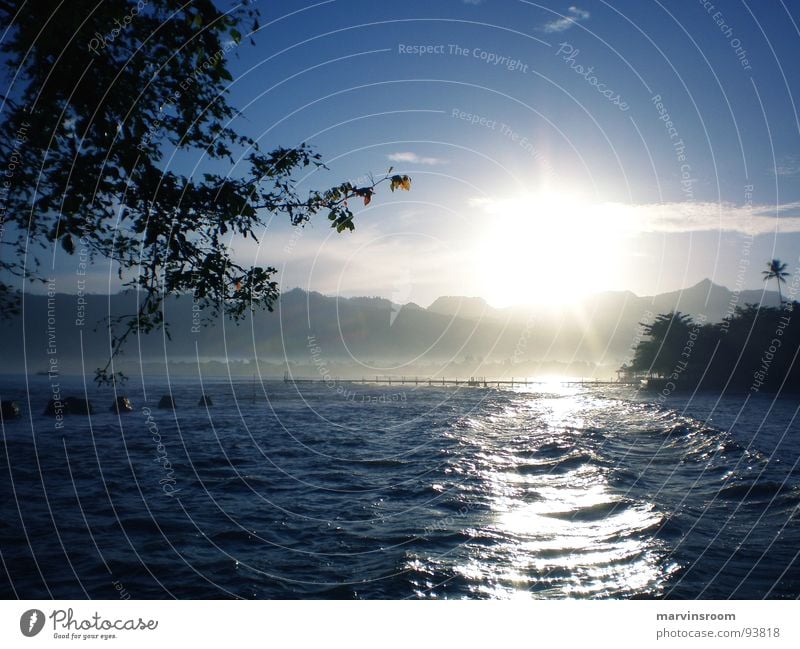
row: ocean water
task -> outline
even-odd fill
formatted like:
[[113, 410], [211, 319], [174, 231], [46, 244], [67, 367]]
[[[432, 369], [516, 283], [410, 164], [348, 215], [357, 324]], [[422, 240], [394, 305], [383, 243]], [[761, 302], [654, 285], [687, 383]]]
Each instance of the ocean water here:
[[[136, 411], [118, 416], [108, 410], [114, 394], [78, 377], [59, 380], [63, 396], [89, 394], [97, 413], [65, 418], [63, 429], [42, 413], [51, 389], [47, 376], [0, 378], [0, 395], [20, 402], [25, 417], [4, 423], [0, 448], [0, 594], [5, 598], [675, 598], [797, 598], [800, 594], [800, 432], [795, 418], [799, 402], [762, 395], [739, 397], [677, 396], [662, 403], [626, 387], [541, 386], [512, 389], [357, 385], [287, 384], [282, 382], [132, 381], [125, 389]], [[178, 404], [175, 412], [156, 408], [159, 398], [170, 391]], [[215, 401], [211, 408], [196, 405], [203, 390]]]

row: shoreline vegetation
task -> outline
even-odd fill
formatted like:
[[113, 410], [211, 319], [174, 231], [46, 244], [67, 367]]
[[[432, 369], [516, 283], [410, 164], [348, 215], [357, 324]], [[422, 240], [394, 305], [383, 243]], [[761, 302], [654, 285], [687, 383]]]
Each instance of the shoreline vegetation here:
[[800, 347], [800, 322], [792, 316], [799, 304], [795, 300], [800, 284], [799, 267], [792, 276], [786, 300], [780, 287], [790, 276], [786, 263], [771, 258], [762, 274], [764, 282], [776, 281], [780, 306], [776, 308], [755, 304], [739, 305], [719, 323], [708, 323], [704, 315], [694, 316], [675, 311], [658, 315], [652, 323], [640, 323], [644, 336], [635, 347], [632, 363], [620, 367], [620, 377], [630, 379], [643, 378], [664, 397], [677, 390], [768, 392], [800, 392], [800, 368], [795, 363]]
[[649, 388], [667, 392], [693, 390], [703, 391], [768, 392], [800, 392], [800, 366], [795, 362], [800, 348], [800, 322], [792, 315], [799, 303], [791, 301], [778, 308], [750, 304], [736, 308], [733, 315], [718, 323], [706, 322], [702, 316], [696, 317], [677, 311], [658, 315], [651, 324], [642, 324], [644, 337], [635, 348], [633, 360], [620, 368], [620, 376], [628, 380], [645, 379]]

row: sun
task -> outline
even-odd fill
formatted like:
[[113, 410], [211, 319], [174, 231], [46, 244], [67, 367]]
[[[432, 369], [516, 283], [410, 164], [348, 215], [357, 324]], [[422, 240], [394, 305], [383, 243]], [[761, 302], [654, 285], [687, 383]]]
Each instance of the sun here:
[[557, 305], [569, 304], [589, 294], [610, 289], [616, 282], [626, 238], [604, 218], [604, 207], [584, 201], [574, 193], [565, 191], [521, 195], [508, 199], [475, 201], [475, 207], [482, 210], [484, 225], [480, 227], [475, 247], [480, 293], [495, 307], [529, 303]]

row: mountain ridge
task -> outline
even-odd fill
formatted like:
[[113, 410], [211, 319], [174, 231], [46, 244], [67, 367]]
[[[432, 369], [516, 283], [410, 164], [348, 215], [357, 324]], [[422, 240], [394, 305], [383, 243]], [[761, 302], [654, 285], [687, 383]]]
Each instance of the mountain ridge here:
[[[706, 280], [681, 291], [641, 297], [625, 290], [592, 295], [573, 306], [548, 309], [533, 306], [495, 309], [478, 297], [444, 296], [425, 309], [413, 303], [397, 304], [383, 297], [337, 297], [295, 288], [282, 294], [273, 313], [256, 312], [237, 324], [213, 318], [210, 327], [198, 326], [205, 315], [189, 295], [170, 298], [163, 307], [171, 338], [159, 330], [134, 342], [119, 360], [126, 367], [137, 364], [139, 352], [146, 363], [194, 363], [215, 360], [227, 363], [255, 358], [282, 366], [295, 363], [316, 372], [319, 361], [331, 366], [348, 366], [369, 375], [398, 371], [409, 375], [457, 364], [460, 372], [485, 374], [505, 372], [527, 375], [548, 364], [559, 363], [580, 368], [602, 367], [605, 377], [630, 358], [635, 341], [641, 339], [640, 324], [649, 322], [658, 313], [676, 309], [719, 322], [728, 311], [747, 302], [778, 305], [777, 292], [762, 290], [735, 292]], [[49, 305], [47, 295], [25, 294], [25, 320], [18, 316], [0, 320], [0, 357], [3, 371], [41, 371], [55, 358], [63, 370], [82, 371], [104, 363], [108, 352], [110, 332], [100, 321], [111, 312], [112, 316], [136, 312], [135, 292], [111, 294], [87, 294], [79, 311], [76, 295], [56, 294]], [[48, 315], [55, 315], [53, 331], [48, 332]], [[57, 355], [48, 354], [50, 344], [56, 345]]]

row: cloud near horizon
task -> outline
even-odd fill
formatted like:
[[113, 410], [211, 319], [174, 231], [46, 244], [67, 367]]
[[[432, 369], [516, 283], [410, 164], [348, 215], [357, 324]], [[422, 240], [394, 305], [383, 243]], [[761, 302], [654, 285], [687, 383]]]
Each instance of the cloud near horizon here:
[[393, 162], [424, 165], [429, 166], [434, 166], [446, 164], [445, 160], [433, 157], [428, 157], [420, 156], [413, 152], [396, 152], [387, 156], [389, 160]]
[[559, 33], [567, 30], [580, 22], [588, 20], [591, 16], [590, 12], [573, 5], [568, 7], [566, 15], [560, 18], [548, 22], [543, 25], [542, 30], [547, 33]]
[[[599, 224], [605, 230], [625, 235], [652, 233], [732, 232], [750, 235], [800, 233], [800, 201], [778, 205], [738, 205], [726, 202], [680, 202], [656, 204], [631, 204], [607, 202], [606, 203], [571, 206], [558, 216], [569, 227], [570, 222], [579, 227], [589, 222], [595, 227]], [[470, 201], [471, 205], [482, 208], [491, 213], [500, 214], [509, 210], [528, 210], [545, 218], [553, 215], [546, 212], [559, 209], [551, 204], [539, 205], [534, 196], [529, 201], [513, 202], [481, 198]]]
[[698, 232], [736, 232], [753, 236], [778, 233], [800, 233], [800, 216], [791, 216], [800, 212], [800, 202], [777, 205], [737, 205], [732, 203], [697, 202], [699, 203], [674, 203], [631, 205], [608, 203], [603, 206], [603, 210], [610, 215], [618, 214], [618, 218], [631, 230], [643, 232], [681, 233]]

